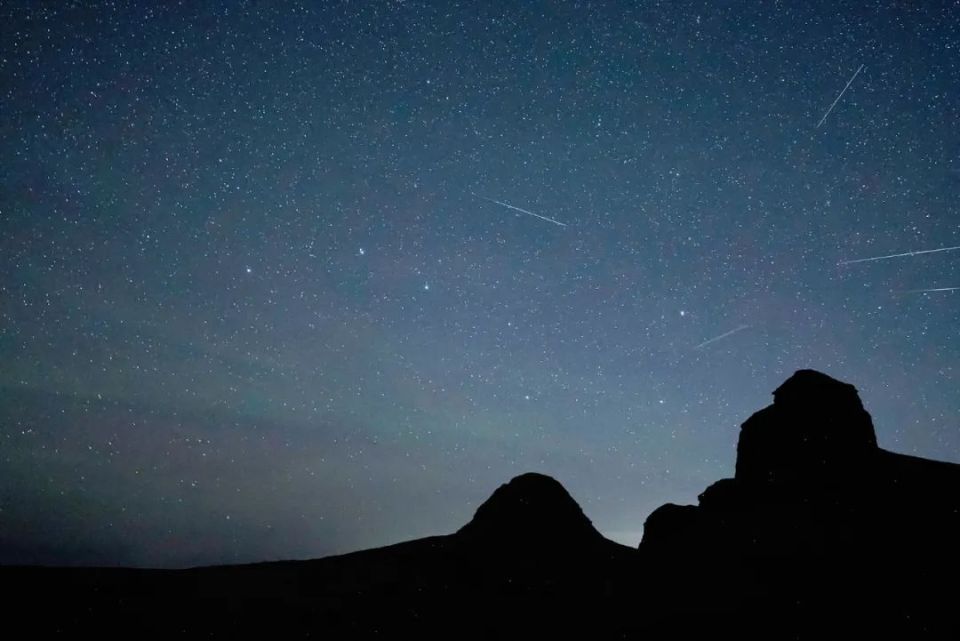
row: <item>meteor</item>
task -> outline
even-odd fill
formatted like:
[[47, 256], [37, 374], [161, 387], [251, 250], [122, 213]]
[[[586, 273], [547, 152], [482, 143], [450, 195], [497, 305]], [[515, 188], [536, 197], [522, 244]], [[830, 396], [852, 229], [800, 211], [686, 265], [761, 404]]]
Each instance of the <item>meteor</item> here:
[[860, 66], [837, 97], [823, 116], [815, 128], [819, 128], [823, 123], [827, 117], [832, 111], [835, 106], [860, 72], [864, 67], [863, 63]]
[[918, 255], [956, 250], [960, 249], [960, 246], [954, 246], [942, 248], [925, 250], [920, 250], [889, 255], [872, 257], [845, 261], [841, 261], [838, 265], [845, 265], [857, 263], [870, 262], [884, 260], [893, 258], [914, 256]]
[[696, 346], [694, 349], [700, 349], [706, 346], [722, 339], [730, 336], [750, 327], [750, 325], [742, 325], [738, 327], [725, 333], [705, 341]]
[[941, 288], [936, 288], [920, 289], [908, 290], [903, 293], [924, 293], [947, 292], [960, 290], [960, 287], [943, 287]]
[[504, 202], [490, 198], [472, 192], [470, 193], [476, 197], [525, 214], [536, 217], [559, 226], [566, 227], [567, 224], [556, 220]]

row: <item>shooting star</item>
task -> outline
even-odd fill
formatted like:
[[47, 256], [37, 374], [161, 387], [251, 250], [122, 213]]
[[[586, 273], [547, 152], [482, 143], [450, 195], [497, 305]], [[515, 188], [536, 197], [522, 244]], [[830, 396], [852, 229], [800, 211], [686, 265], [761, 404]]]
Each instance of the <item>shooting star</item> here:
[[522, 213], [530, 215], [557, 225], [565, 228], [568, 224], [556, 220], [512, 205], [501, 201], [490, 198], [471, 192], [472, 195], [476, 197]]
[[742, 325], [738, 327], [725, 333], [705, 341], [696, 346], [694, 349], [700, 349], [708, 345], [730, 336], [750, 327], [750, 325]]
[[817, 125], [816, 128], [820, 127], [849, 87], [860, 72], [864, 67], [863, 63], [860, 66], [837, 97], [823, 116]]
[[890, 255], [872, 257], [845, 261], [841, 261], [838, 265], [847, 265], [857, 263], [870, 262], [884, 260], [901, 257], [907, 257], [926, 254], [957, 250], [960, 249], [960, 246], [954, 246], [950, 247], [947, 247], [935, 249], [914, 251], [901, 253]]
[[940, 288], [935, 288], [921, 289], [907, 290], [903, 293], [927, 293], [944, 292], [948, 292], [960, 290], [960, 287], [944, 287]]

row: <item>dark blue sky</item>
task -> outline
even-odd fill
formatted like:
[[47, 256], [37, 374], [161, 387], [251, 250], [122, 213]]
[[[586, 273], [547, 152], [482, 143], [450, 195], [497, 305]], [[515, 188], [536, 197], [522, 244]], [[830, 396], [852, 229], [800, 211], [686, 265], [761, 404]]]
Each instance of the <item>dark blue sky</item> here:
[[[960, 291], [918, 292], [960, 286], [960, 250], [841, 265], [843, 261], [960, 245], [960, 7], [954, 2], [409, 3], [369, 2], [4, 3], [0, 15], [0, 562], [181, 565], [318, 556], [456, 530], [500, 483], [524, 471], [542, 471], [562, 481], [603, 534], [636, 545], [648, 512], [666, 501], [690, 503], [713, 480], [732, 475], [738, 427], [794, 369], [812, 367], [856, 385], [875, 422], [881, 447], [960, 462]], [[818, 128], [819, 121], [861, 64], [862, 70]], [[564, 227], [495, 203], [491, 199], [562, 222]]]

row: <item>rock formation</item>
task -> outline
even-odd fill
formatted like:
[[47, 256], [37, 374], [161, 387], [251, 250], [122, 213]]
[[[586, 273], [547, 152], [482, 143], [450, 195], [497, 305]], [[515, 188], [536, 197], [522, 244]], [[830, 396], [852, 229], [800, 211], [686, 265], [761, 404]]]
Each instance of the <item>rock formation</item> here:
[[501, 486], [477, 510], [473, 519], [455, 534], [461, 540], [495, 544], [522, 545], [531, 543], [538, 547], [574, 546], [598, 542], [604, 539], [561, 483], [546, 475], [535, 473], [527, 473], [516, 477]]
[[[946, 594], [957, 597], [956, 588], [946, 592], [940, 587], [956, 582], [960, 565], [955, 546], [960, 537], [960, 466], [892, 453], [878, 447], [870, 416], [863, 408], [855, 387], [811, 370], [800, 370], [774, 392], [774, 403], [751, 416], [742, 426], [738, 446], [735, 478], [715, 482], [700, 495], [698, 506], [664, 505], [648, 517], [640, 550], [643, 560], [653, 560], [653, 570], [671, 584], [670, 576], [718, 578], [716, 587], [749, 595], [756, 612], [741, 610], [744, 621], [759, 621], [782, 629], [785, 620], [802, 621], [810, 630], [914, 634], [953, 631]], [[746, 602], [724, 601], [725, 608], [747, 608]], [[719, 592], [705, 599], [704, 607], [724, 596]], [[683, 598], [679, 584], [672, 598]], [[757, 620], [759, 610], [768, 614]]]

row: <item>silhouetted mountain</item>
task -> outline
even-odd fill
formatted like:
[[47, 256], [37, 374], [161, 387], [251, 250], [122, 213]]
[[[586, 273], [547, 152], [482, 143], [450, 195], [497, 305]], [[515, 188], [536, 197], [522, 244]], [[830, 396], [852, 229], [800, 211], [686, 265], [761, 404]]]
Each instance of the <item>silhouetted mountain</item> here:
[[532, 545], [537, 548], [559, 546], [575, 546], [601, 542], [603, 538], [577, 504], [558, 481], [548, 476], [535, 473], [526, 473], [499, 487], [490, 498], [478, 508], [473, 519], [457, 532], [457, 537], [481, 545]]
[[[707, 575], [721, 577], [716, 586], [749, 594], [753, 607], [762, 604], [763, 622], [779, 630], [822, 637], [841, 628], [852, 633], [946, 634], [960, 632], [950, 613], [957, 595], [958, 557], [956, 546], [960, 536], [960, 466], [887, 452], [878, 447], [871, 419], [853, 386], [811, 370], [798, 371], [774, 392], [774, 404], [754, 414], [741, 426], [735, 478], [718, 481], [701, 493], [698, 506], [663, 505], [648, 517], [640, 550], [645, 560], [654, 561], [652, 571], [662, 577]], [[674, 598], [684, 598], [683, 585], [674, 585]]]
[[862, 468], [877, 451], [877, 443], [871, 418], [864, 409], [855, 388], [812, 370], [799, 370], [773, 392], [774, 404], [756, 413], [743, 424], [737, 447], [736, 478], [746, 483], [775, 485], [799, 489], [837, 482], [845, 477], [862, 473]]
[[[433, 638], [514, 638], [577, 630], [585, 634], [598, 628], [592, 617], [609, 611], [618, 603], [619, 590], [636, 572], [637, 551], [602, 537], [562, 485], [546, 475], [529, 473], [515, 478], [498, 488], [478, 509], [473, 519], [457, 532], [318, 560], [210, 567], [176, 571], [110, 569], [0, 568], [0, 576], [9, 584], [18, 584], [27, 608], [40, 603], [55, 603], [55, 615], [39, 619], [40, 625], [75, 631], [80, 629], [124, 635], [149, 616], [153, 633], [162, 636], [184, 630], [218, 634], [313, 634], [343, 638], [408, 635]], [[610, 615], [601, 620], [616, 621], [623, 617]]]
[[16, 588], [7, 610], [30, 621], [32, 631], [96, 631], [99, 636], [285, 634], [339, 638], [550, 638], [574, 635], [590, 638], [818, 638], [843, 636], [960, 637], [953, 613], [958, 596], [960, 521], [960, 466], [891, 453], [878, 447], [871, 420], [854, 387], [809, 369], [797, 372], [774, 392], [774, 403], [750, 417], [741, 428], [734, 478], [720, 480], [703, 491], [696, 506], [662, 505], [647, 518], [644, 539], [636, 551], [603, 538], [560, 483], [542, 474], [524, 474], [499, 487], [458, 532], [320, 560], [174, 570], [0, 568], [3, 585]]

